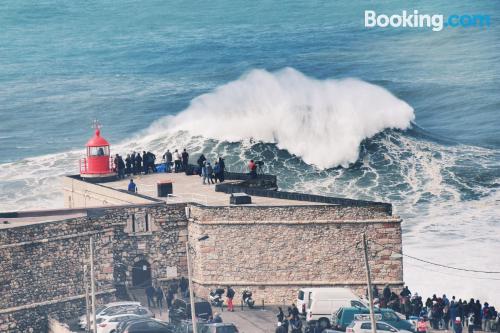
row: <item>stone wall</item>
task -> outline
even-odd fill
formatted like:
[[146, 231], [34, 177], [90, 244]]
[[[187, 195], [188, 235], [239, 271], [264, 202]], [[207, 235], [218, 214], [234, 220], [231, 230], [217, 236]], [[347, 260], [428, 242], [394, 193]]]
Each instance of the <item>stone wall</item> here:
[[[379, 285], [389, 284], [397, 288], [403, 284], [402, 259], [390, 255], [394, 252], [401, 252], [401, 236], [400, 219], [366, 207], [311, 206], [265, 207], [248, 206], [236, 207], [206, 207], [192, 205], [189, 228], [190, 242], [193, 246], [194, 279], [198, 284], [196, 288], [199, 295], [205, 295], [211, 287], [233, 285], [239, 294], [245, 288], [250, 288], [258, 301], [263, 300], [267, 303], [293, 302], [300, 287], [315, 286], [347, 286], [364, 295], [366, 280], [361, 238], [363, 233], [367, 235], [370, 245], [369, 259], [374, 282]], [[197, 239], [205, 234], [210, 237], [206, 240], [198, 243]]]
[[[394, 252], [401, 252], [401, 220], [380, 207], [337, 205], [283, 206], [241, 206], [217, 207], [192, 204], [170, 204], [149, 202], [141, 204], [78, 210], [79, 217], [61, 219], [62, 212], [53, 221], [8, 227], [0, 230], [0, 332], [46, 332], [48, 314], [64, 319], [73, 318], [83, 311], [83, 265], [88, 263], [90, 236], [95, 240], [95, 264], [98, 295], [103, 301], [115, 298], [117, 290], [122, 291], [132, 284], [132, 273], [140, 261], [145, 260], [151, 266], [152, 280], [166, 286], [166, 281], [187, 275], [185, 244], [189, 236], [193, 258], [193, 275], [196, 293], [204, 297], [212, 287], [232, 285], [238, 293], [238, 302], [243, 288], [251, 288], [257, 302], [280, 304], [294, 302], [298, 288], [312, 286], [347, 286], [363, 295], [365, 288], [365, 275], [361, 239], [362, 233], [366, 233], [370, 243], [370, 261], [374, 283], [379, 285], [388, 284], [398, 289], [402, 284], [402, 259], [390, 255]], [[210, 237], [204, 241], [197, 241], [204, 234]], [[23, 213], [24, 220], [30, 216]]]
[[104, 206], [131, 205], [149, 204], [154, 202], [153, 199], [138, 195], [135, 195], [125, 191], [122, 192], [102, 185], [83, 181], [75, 176], [62, 177], [63, 192], [64, 196], [64, 207], [71, 208], [101, 207]]
[[[69, 317], [77, 314], [74, 310], [81, 310], [84, 292], [83, 283], [83, 266], [89, 262], [89, 239], [93, 236], [95, 243], [95, 268], [98, 293], [114, 296], [115, 289], [126, 284], [130, 285], [134, 263], [141, 259], [147, 260], [151, 265], [153, 279], [159, 280], [178, 277], [182, 274], [186, 275], [185, 244], [187, 237], [185, 205], [173, 205], [158, 204], [149, 205], [91, 209], [82, 217], [0, 229], [0, 331], [17, 332], [25, 332], [31, 329], [37, 332], [45, 332], [47, 325], [47, 315]], [[149, 219], [149, 229], [132, 231], [130, 223], [132, 214], [147, 214]]]

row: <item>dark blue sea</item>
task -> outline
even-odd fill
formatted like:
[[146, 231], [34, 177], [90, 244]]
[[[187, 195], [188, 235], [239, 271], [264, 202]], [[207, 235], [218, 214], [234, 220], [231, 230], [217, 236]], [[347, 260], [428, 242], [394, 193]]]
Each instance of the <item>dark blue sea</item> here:
[[[500, 192], [500, 3], [496, 1], [275, 1], [88, 1], [80, 2], [44, 0], [35, 2], [5, 0], [0, 5], [0, 211], [62, 207], [60, 175], [76, 172], [85, 143], [92, 134], [91, 123], [96, 117], [101, 122], [103, 135], [113, 144], [112, 151], [119, 153], [148, 149], [161, 156], [166, 149], [187, 148], [194, 158], [203, 151], [211, 160], [222, 154], [231, 170], [241, 170], [249, 158], [265, 161], [265, 170], [278, 175], [281, 189], [392, 202], [396, 213], [403, 218], [403, 246], [407, 254], [446, 265], [479, 270], [500, 271]], [[481, 274], [443, 268], [405, 258], [405, 279], [412, 289], [424, 294], [443, 293], [500, 303], [500, 274]], [[422, 13], [465, 14], [485, 14], [491, 17], [490, 27], [451, 28], [436, 32], [429, 29], [363, 27], [365, 9], [389, 14], [416, 9]]]

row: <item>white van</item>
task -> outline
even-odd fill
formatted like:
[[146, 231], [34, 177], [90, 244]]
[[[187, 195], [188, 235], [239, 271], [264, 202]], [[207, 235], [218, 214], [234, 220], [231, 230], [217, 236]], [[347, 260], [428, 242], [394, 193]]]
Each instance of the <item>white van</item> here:
[[[307, 299], [306, 312], [306, 319], [309, 324], [313, 324], [316, 320], [320, 322], [321, 327], [325, 328], [330, 326], [330, 320], [331, 314], [336, 312], [340, 307], [368, 307], [368, 302], [365, 300], [357, 296], [351, 289], [347, 288], [333, 287], [335, 288], [314, 288], [300, 289], [305, 292], [302, 298]], [[298, 295], [301, 296], [300, 290]]]
[[299, 310], [300, 314], [304, 316], [306, 315], [307, 308], [312, 291], [316, 288], [302, 288], [300, 289], [299, 289], [297, 298], [296, 305]]

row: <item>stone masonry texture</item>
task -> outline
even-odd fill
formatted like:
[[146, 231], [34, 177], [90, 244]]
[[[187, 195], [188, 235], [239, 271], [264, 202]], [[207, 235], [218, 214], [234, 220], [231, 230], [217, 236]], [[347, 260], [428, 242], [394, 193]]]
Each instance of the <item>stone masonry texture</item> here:
[[[115, 299], [119, 291], [131, 286], [133, 269], [138, 261], [145, 260], [151, 265], [153, 282], [165, 285], [171, 280], [187, 275], [186, 240], [190, 241], [195, 292], [200, 296], [206, 296], [211, 288], [232, 285], [240, 297], [244, 287], [252, 290], [258, 303], [275, 304], [294, 302], [298, 288], [312, 286], [346, 286], [363, 295], [365, 290], [365, 275], [361, 236], [365, 232], [369, 240], [369, 258], [373, 279], [377, 285], [389, 284], [398, 289], [403, 283], [402, 260], [390, 255], [394, 252], [402, 252], [400, 219], [377, 207], [356, 207], [332, 205], [290, 206], [237, 206], [217, 207], [192, 204], [171, 204], [159, 203], [155, 204], [88, 209], [86, 216], [57, 221], [0, 229], [0, 332], [46, 332], [48, 315], [66, 320], [80, 315], [84, 307], [83, 266], [89, 259], [89, 237], [95, 237], [95, 266], [99, 301], [103, 302]], [[131, 215], [148, 214], [149, 229], [132, 233]], [[198, 241], [204, 234], [210, 237], [204, 241]]]
[[[361, 234], [366, 233], [369, 243], [369, 258], [373, 281], [379, 285], [388, 284], [398, 288], [402, 285], [403, 272], [401, 259], [390, 255], [394, 252], [401, 252], [401, 231], [399, 219], [365, 207], [342, 207], [325, 205], [320, 206], [268, 207], [240, 207], [239, 208], [191, 206], [192, 221], [189, 225], [190, 243], [194, 245], [194, 277], [199, 295], [206, 296], [210, 288], [231, 285], [241, 294], [243, 289], [248, 288], [254, 292], [256, 300], [277, 304], [294, 301], [299, 287], [314, 286], [348, 286], [363, 295], [365, 291], [366, 279]], [[208, 239], [202, 242], [196, 240], [203, 235], [209, 235]]]

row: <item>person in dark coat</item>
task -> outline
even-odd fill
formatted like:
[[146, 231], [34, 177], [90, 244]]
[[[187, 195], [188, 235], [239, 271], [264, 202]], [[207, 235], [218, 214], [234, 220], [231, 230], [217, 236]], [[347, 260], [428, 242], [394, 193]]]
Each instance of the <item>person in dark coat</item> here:
[[126, 175], [130, 175], [132, 172], [132, 166], [133, 164], [131, 159], [131, 155], [129, 154], [127, 154], [127, 156], [125, 160], [126, 167], [125, 172]]
[[285, 317], [282, 323], [283, 329], [284, 327], [284, 332], [288, 332], [289, 326], [289, 321], [287, 317]]
[[228, 311], [233, 312], [234, 312], [233, 299], [235, 295], [235, 291], [230, 287], [232, 286], [228, 286], [226, 293], [227, 303], [227, 305]]
[[183, 296], [186, 295], [189, 285], [189, 281], [185, 277], [181, 277], [179, 284], [179, 286], [181, 293]]
[[275, 331], [275, 333], [288, 333], [288, 332], [287, 328], [285, 331], [285, 329], [281, 322], [278, 322], [277, 327]]
[[220, 182], [220, 167], [218, 162], [216, 162], [213, 168], [214, 178], [216, 184], [219, 180]]
[[168, 309], [170, 309], [171, 308], [174, 297], [174, 294], [170, 288], [167, 293], [166, 300], [166, 304]]
[[200, 176], [201, 178], [202, 174], [202, 169], [204, 166], [206, 159], [204, 155], [202, 154], [201, 154], [197, 161], [198, 169], [198, 173]]
[[479, 328], [480, 329], [482, 325], [482, 306], [480, 302], [481, 301], [477, 299], [474, 305], [474, 313], [475, 321], [474, 323], [475, 327]]
[[292, 317], [295, 317], [293, 318], [297, 317], [298, 319], [299, 315], [299, 310], [295, 304], [292, 304], [292, 309], [291, 313]]
[[133, 175], [135, 175], [137, 174], [137, 170], [136, 153], [134, 152], [133, 151], [130, 157], [130, 159], [132, 166], [132, 171]]
[[154, 174], [156, 171], [155, 161], [156, 159], [156, 155], [151, 152], [147, 151], [149, 152], [146, 152], [147, 163], [146, 170], [148, 174], [150, 169]]
[[142, 170], [142, 166], [143, 160], [140, 154], [141, 153], [137, 153], [135, 157], [135, 163], [136, 173], [138, 173], [140, 174]]
[[224, 182], [224, 181], [225, 163], [223, 158], [221, 157], [219, 157], [218, 163], [220, 171], [218, 177], [220, 182]]
[[143, 170], [144, 174], [148, 174], [149, 168], [149, 164], [150, 162], [147, 155], [146, 151], [143, 151], [142, 160], [143, 166]]
[[121, 156], [117, 154], [117, 166], [118, 178], [120, 179], [124, 179], [125, 177], [125, 164]]
[[374, 299], [378, 299], [380, 297], [378, 289], [376, 285], [373, 286], [372, 295]]
[[291, 332], [292, 333], [302, 333], [302, 322], [298, 317], [294, 317], [290, 320]]
[[284, 318], [284, 313], [281, 307], [277, 308], [279, 309], [279, 313], [277, 314], [277, 318], [279, 323], [283, 322]]
[[384, 307], [387, 306], [388, 303], [391, 297], [391, 291], [389, 285], [386, 285], [383, 290], [383, 293]]
[[155, 292], [155, 288], [152, 286], [148, 286], [145, 290], [145, 291], [147, 298], [148, 303], [148, 307], [154, 307], [155, 302], [154, 300]]
[[163, 307], [163, 303], [164, 295], [163, 291], [159, 285], [156, 289], [156, 300], [158, 308], [162, 309], [161, 308]]
[[181, 155], [182, 161], [182, 165], [183, 171], [187, 171], [188, 167], [189, 159], [189, 155], [186, 150], [187, 149], [184, 149]]
[[450, 304], [448, 313], [449, 315], [449, 317], [452, 322], [458, 317], [460, 318], [460, 325], [462, 325], [462, 320], [458, 312], [458, 303], [453, 301]]

